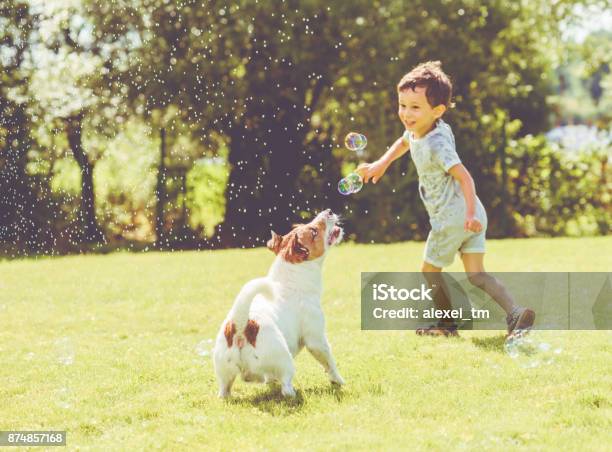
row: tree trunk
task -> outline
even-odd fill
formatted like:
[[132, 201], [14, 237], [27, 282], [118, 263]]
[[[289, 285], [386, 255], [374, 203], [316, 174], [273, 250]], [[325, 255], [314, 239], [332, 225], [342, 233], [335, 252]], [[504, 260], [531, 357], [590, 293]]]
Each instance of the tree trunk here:
[[165, 128], [162, 128], [160, 132], [161, 143], [160, 150], [160, 161], [158, 169], [158, 173], [156, 189], [155, 193], [156, 197], [156, 218], [155, 223], [156, 239], [155, 246], [159, 248], [159, 247], [163, 246], [164, 236], [164, 206], [166, 195], [166, 175], [167, 173], [165, 165], [166, 145], [166, 133]]
[[66, 119], [66, 131], [69, 144], [71, 151], [81, 170], [81, 199], [79, 215], [79, 220], [82, 226], [82, 240], [88, 243], [99, 243], [105, 241], [104, 235], [97, 224], [95, 213], [95, 200], [93, 180], [93, 173], [94, 165], [90, 163], [88, 158], [82, 147], [82, 127], [83, 113], [78, 113]]
[[41, 231], [43, 224], [37, 217], [38, 202], [30, 184], [30, 178], [26, 172], [28, 150], [31, 145], [27, 128], [29, 124], [25, 113], [22, 108], [0, 97], [0, 131], [7, 134], [0, 143], [0, 244], [6, 244], [19, 250], [31, 251], [44, 245], [39, 237], [44, 231], [48, 236], [49, 230]]
[[[231, 126], [229, 158], [230, 174], [225, 196], [226, 210], [224, 221], [217, 228], [215, 239], [220, 246], [243, 246], [248, 247], [265, 245], [271, 234], [271, 230], [281, 234], [286, 233], [293, 223], [300, 220], [300, 210], [311, 210], [298, 189], [298, 180], [305, 161], [303, 157], [305, 136], [308, 131], [308, 118], [313, 110], [325, 85], [324, 80], [312, 86], [308, 80], [296, 73], [292, 67], [278, 62], [272, 63], [265, 55], [278, 55], [270, 30], [261, 29], [253, 40], [247, 64], [247, 72], [255, 75], [249, 85], [249, 91], [256, 94], [257, 99], [251, 98], [247, 105], [245, 114]], [[312, 89], [310, 103], [306, 106], [306, 91]], [[282, 85], [269, 83], [272, 80], [283, 81]]]
[[[224, 247], [237, 246], [251, 247], [265, 245], [271, 234], [271, 230], [281, 234], [287, 232], [293, 223], [299, 220], [299, 208], [307, 209], [297, 188], [298, 178], [303, 164], [302, 151], [305, 132], [296, 130], [296, 124], [305, 119], [299, 114], [291, 115], [274, 114], [277, 105], [260, 106], [253, 116], [267, 119], [261, 122], [255, 131], [237, 125], [232, 132], [229, 157], [230, 175], [226, 191], [226, 211], [223, 223], [218, 226], [216, 236], [217, 244]], [[287, 100], [278, 101], [281, 111], [287, 112], [291, 110], [286, 104]]]
[[[297, 185], [299, 175], [303, 165], [302, 155], [304, 135], [294, 130], [301, 118], [285, 118], [280, 127], [276, 125], [279, 130], [271, 137], [271, 147], [269, 163], [269, 174], [268, 183], [265, 190], [266, 195], [262, 207], [262, 212], [270, 229], [281, 234], [287, 233], [292, 224], [300, 220], [299, 210], [307, 210], [308, 206], [304, 203], [303, 196], [299, 191]], [[266, 234], [270, 235], [269, 229]]]
[[239, 126], [234, 126], [230, 133], [231, 140], [228, 161], [230, 168], [230, 173], [225, 192], [226, 206], [224, 220], [216, 229], [213, 245], [222, 247], [251, 246], [259, 240], [262, 232], [261, 219], [258, 210], [262, 193], [261, 156], [257, 148], [261, 143], [256, 142], [254, 132], [245, 128], [239, 130]]

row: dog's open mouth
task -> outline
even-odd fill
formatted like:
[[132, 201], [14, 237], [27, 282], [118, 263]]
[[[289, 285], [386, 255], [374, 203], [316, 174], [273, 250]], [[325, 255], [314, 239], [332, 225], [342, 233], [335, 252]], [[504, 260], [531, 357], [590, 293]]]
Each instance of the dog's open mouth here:
[[328, 245], [330, 246], [334, 244], [338, 239], [342, 231], [342, 229], [338, 226], [334, 226], [329, 236], [328, 241]]

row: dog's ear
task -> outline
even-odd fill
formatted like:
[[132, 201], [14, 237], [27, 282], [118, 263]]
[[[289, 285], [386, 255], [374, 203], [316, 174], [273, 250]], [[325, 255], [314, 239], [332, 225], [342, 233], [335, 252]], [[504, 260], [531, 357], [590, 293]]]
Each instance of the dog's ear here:
[[282, 241], [282, 237], [274, 232], [275, 231], [271, 231], [271, 238], [267, 243], [267, 247], [277, 255], [280, 250]]
[[309, 255], [309, 250], [303, 246], [299, 239], [297, 234], [293, 233], [287, 244], [284, 248], [283, 256], [285, 260], [291, 263], [299, 263], [304, 261], [308, 259]]

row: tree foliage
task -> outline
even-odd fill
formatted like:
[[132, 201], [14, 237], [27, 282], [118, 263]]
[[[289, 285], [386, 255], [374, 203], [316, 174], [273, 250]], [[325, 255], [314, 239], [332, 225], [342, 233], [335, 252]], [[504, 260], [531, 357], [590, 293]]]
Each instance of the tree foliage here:
[[[168, 190], [176, 192], [176, 201], [165, 214], [168, 224], [185, 209], [207, 204], [191, 216], [190, 225], [200, 234], [211, 235], [210, 246], [253, 246], [265, 243], [271, 229], [281, 233], [318, 210], [329, 207], [345, 215], [349, 238], [360, 241], [390, 241], [425, 238], [429, 221], [417, 195], [417, 175], [407, 156], [393, 165], [381, 182], [347, 198], [336, 190], [337, 181], [360, 161], [376, 159], [403, 132], [396, 113], [396, 84], [403, 74], [422, 61], [439, 59], [454, 82], [454, 106], [445, 117], [455, 131], [458, 153], [476, 180], [478, 194], [489, 211], [491, 236], [521, 235], [533, 204], [520, 187], [527, 182], [515, 175], [518, 148], [527, 150], [532, 167], [553, 162], [546, 144], [533, 145], [529, 137], [547, 130], [551, 112], [547, 99], [554, 85], [553, 65], [560, 49], [559, 23], [572, 16], [575, 4], [592, 4], [592, 0], [529, 1], [479, 0], [416, 0], [408, 6], [400, 0], [323, 2], [319, 0], [270, 2], [241, 0], [228, 4], [222, 1], [119, 0], [111, 2], [87, 0], [70, 3], [45, 41], [45, 47], [73, 67], [72, 97], [49, 91], [37, 104], [46, 115], [61, 107], [70, 110], [66, 118], [82, 117], [84, 130], [108, 139], [107, 144], [132, 120], [151, 128], [145, 149], [158, 140], [160, 128], [167, 130], [168, 152], [163, 167], [191, 171], [185, 177], [188, 193], [183, 193], [174, 180], [163, 181]], [[125, 210], [137, 209], [139, 221], [151, 220], [154, 202], [131, 203], [125, 193], [106, 193], [104, 201], [115, 207], [101, 213], [109, 234], [121, 235], [120, 229], [132, 220]], [[345, 134], [354, 130], [367, 134], [369, 145], [364, 153], [352, 153], [341, 146]], [[83, 145], [88, 162], [91, 166], [104, 148], [103, 143], [94, 149]], [[565, 227], [552, 220], [540, 224], [547, 233], [558, 234]], [[46, 77], [34, 77], [30, 98], [42, 90]], [[570, 208], [570, 213], [557, 215], [563, 222], [585, 212]], [[213, 231], [210, 223], [221, 214], [222, 220]], [[561, 206], [573, 202], [571, 197], [551, 204]], [[551, 178], [572, 175], [551, 171]], [[93, 198], [94, 189], [81, 190]], [[592, 70], [600, 75], [603, 63]], [[87, 63], [96, 69], [87, 73]], [[228, 173], [218, 168], [221, 161]]]

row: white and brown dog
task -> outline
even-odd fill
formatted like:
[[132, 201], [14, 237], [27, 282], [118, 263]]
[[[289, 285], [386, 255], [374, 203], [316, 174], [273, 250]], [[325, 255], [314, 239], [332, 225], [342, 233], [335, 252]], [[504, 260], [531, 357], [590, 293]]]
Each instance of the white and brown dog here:
[[214, 349], [214, 364], [219, 386], [219, 397], [228, 397], [234, 380], [239, 373], [245, 381], [280, 382], [283, 396], [296, 396], [292, 381], [295, 371], [293, 359], [305, 346], [324, 367], [331, 382], [340, 385], [345, 384], [337, 369], [325, 332], [325, 320], [321, 306], [322, 284], [322, 264], [328, 249], [342, 240], [343, 230], [338, 225], [338, 217], [328, 209], [307, 224], [296, 225], [287, 235], [280, 236], [273, 232], [267, 245], [277, 256], [267, 276], [250, 281], [241, 290], [219, 331]]

